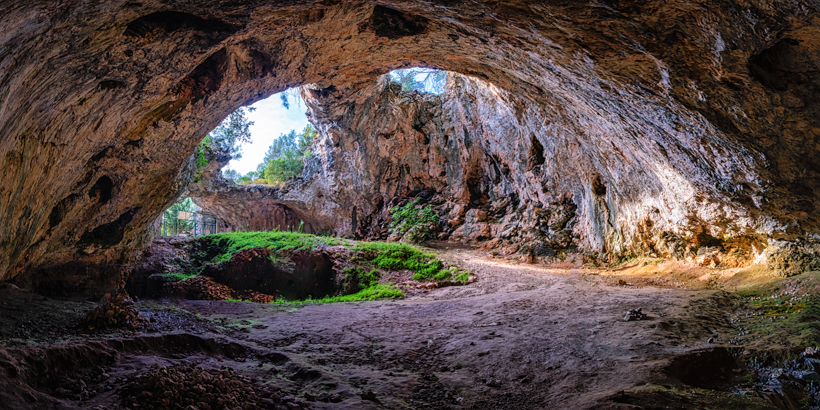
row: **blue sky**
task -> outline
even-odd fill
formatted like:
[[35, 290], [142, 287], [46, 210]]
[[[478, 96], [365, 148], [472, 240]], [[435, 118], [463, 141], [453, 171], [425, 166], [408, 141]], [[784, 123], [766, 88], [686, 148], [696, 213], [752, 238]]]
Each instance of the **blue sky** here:
[[255, 170], [262, 161], [266, 152], [275, 138], [292, 130], [301, 131], [308, 123], [305, 113], [306, 107], [301, 101], [297, 102], [290, 98], [290, 109], [285, 109], [282, 105], [279, 93], [251, 105], [257, 110], [248, 114], [248, 118], [255, 123], [251, 128], [252, 142], [242, 146], [242, 158], [238, 160], [233, 160], [224, 168], [235, 170], [243, 175]]

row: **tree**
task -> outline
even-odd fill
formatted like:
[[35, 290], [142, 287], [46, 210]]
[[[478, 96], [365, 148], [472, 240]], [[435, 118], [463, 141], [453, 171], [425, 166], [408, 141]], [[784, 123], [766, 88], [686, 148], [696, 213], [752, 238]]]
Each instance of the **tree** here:
[[[228, 154], [234, 159], [241, 159], [241, 145], [245, 143], [250, 142], [252, 137], [250, 127], [255, 123], [247, 119], [245, 108], [239, 108], [228, 116], [219, 126], [209, 133], [203, 142], [207, 148], [215, 152], [220, 152]], [[255, 107], [248, 107], [246, 111], [251, 112], [255, 111]]]
[[230, 169], [223, 169], [222, 172], [224, 178], [228, 180], [236, 183], [237, 181], [241, 176], [236, 170]]
[[192, 212], [196, 211], [196, 206], [189, 197], [182, 200], [172, 205], [163, 213], [164, 221], [161, 228], [161, 235], [167, 235], [178, 232], [174, 229], [175, 225], [179, 229], [192, 229], [194, 221], [182, 220], [177, 220], [180, 212]]
[[265, 159], [258, 169], [261, 170], [264, 177], [268, 184], [275, 185], [281, 184], [293, 177], [300, 174], [304, 168], [304, 161], [311, 156], [309, 148], [313, 140], [319, 132], [311, 125], [309, 124], [298, 134], [293, 130], [287, 134], [283, 134], [274, 141], [266, 154]]
[[390, 80], [401, 85], [403, 90], [408, 91], [416, 91], [437, 94], [442, 93], [446, 85], [446, 72], [444, 71], [426, 68], [410, 68], [408, 69], [401, 69], [395, 70], [390, 73]]
[[291, 97], [296, 102], [298, 106], [301, 106], [301, 96], [298, 88], [289, 88], [279, 94], [282, 104], [283, 108], [290, 109], [290, 101]]
[[[231, 114], [224, 120], [200, 142], [195, 153], [195, 162], [197, 173], [194, 181], [198, 183], [202, 172], [207, 164], [207, 160], [206, 151], [211, 152], [217, 152], [230, 155], [233, 159], [237, 159], [241, 158], [241, 145], [251, 141], [251, 135], [250, 128], [255, 122], [249, 121], [246, 116], [245, 108], [239, 108]], [[256, 111], [254, 107], [247, 107], [248, 112]]]

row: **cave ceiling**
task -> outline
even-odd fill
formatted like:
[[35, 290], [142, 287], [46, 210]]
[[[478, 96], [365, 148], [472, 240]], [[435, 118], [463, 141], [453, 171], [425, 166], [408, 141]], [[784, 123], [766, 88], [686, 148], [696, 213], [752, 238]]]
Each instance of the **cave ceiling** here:
[[183, 194], [194, 170], [190, 157], [199, 141], [233, 110], [294, 86], [309, 84], [326, 123], [341, 120], [342, 106], [366, 101], [366, 90], [391, 69], [418, 66], [449, 70], [475, 79], [461, 96], [474, 96], [469, 109], [447, 108], [472, 125], [501, 111], [506, 119], [483, 124], [490, 150], [521, 164], [523, 174], [536, 139], [552, 165], [540, 191], [528, 193], [532, 201], [562, 201], [570, 197], [580, 216], [574, 231], [580, 247], [598, 252], [620, 252], [641, 239], [695, 224], [715, 235], [753, 235], [768, 242], [810, 240], [817, 236], [818, 120], [815, 91], [820, 83], [818, 4], [808, 1], [562, 1], [528, 2], [521, 1], [231, 2], [209, 1], [52, 1], [3, 2], [0, 11], [0, 170], [0, 280], [55, 269], [82, 276], [80, 266], [116, 266], [151, 239], [150, 225], [168, 205]]

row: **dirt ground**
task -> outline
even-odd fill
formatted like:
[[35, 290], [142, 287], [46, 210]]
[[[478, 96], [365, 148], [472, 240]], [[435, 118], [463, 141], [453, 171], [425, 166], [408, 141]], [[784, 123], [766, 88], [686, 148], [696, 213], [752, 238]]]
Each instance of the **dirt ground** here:
[[[142, 330], [113, 332], [78, 330], [76, 326], [97, 303], [91, 301], [50, 299], [20, 291], [10, 285], [0, 288], [0, 409], [90, 409], [151, 408], [134, 394], [135, 382], [152, 369], [181, 365], [216, 371], [225, 367], [266, 389], [268, 408], [388, 409], [757, 408], [775, 408], [772, 398], [735, 394], [720, 386], [739, 373], [731, 357], [742, 353], [729, 341], [735, 334], [730, 322], [735, 309], [732, 295], [711, 285], [726, 273], [654, 263], [618, 269], [561, 269], [494, 259], [482, 251], [440, 249], [441, 257], [474, 272], [479, 279], [471, 285], [416, 291], [403, 300], [315, 305], [298, 307], [223, 301], [141, 300], [134, 305], [150, 323]], [[646, 320], [624, 321], [626, 311], [640, 307]], [[241, 403], [226, 402], [225, 408], [243, 408]]]

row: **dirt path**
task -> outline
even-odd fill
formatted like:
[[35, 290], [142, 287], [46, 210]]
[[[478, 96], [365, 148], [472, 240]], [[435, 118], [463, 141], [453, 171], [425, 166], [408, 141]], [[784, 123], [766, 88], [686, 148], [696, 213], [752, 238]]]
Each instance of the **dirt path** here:
[[[137, 306], [147, 314], [178, 324], [178, 330], [164, 329], [165, 338], [145, 334], [146, 339], [134, 348], [91, 346], [89, 355], [101, 355], [108, 349], [124, 350], [102, 367], [110, 378], [87, 388], [103, 389], [84, 402], [52, 398], [54, 387], [45, 383], [29, 394], [7, 395], [5, 403], [13, 408], [64, 408], [105, 406], [116, 409], [118, 386], [153, 364], [193, 363], [209, 369], [227, 366], [262, 383], [271, 384], [295, 397], [289, 405], [320, 409], [419, 408], [525, 409], [530, 408], [635, 408], [629, 392], [648, 388], [672, 391], [685, 387], [679, 380], [695, 383], [703, 372], [720, 373], [702, 362], [664, 372], [673, 358], [726, 343], [731, 300], [721, 291], [617, 286], [617, 280], [585, 270], [556, 270], [486, 258], [474, 251], [446, 251], [441, 255], [476, 273], [480, 279], [473, 285], [430, 290], [399, 301], [312, 305], [297, 308], [234, 302], [184, 301], [144, 301]], [[18, 355], [26, 349], [93, 343], [87, 337], [69, 336], [61, 343], [33, 337], [24, 345], [0, 350], [6, 356]], [[624, 322], [625, 311], [641, 307], [648, 320]], [[103, 343], [131, 337], [100, 335], [89, 338]], [[236, 344], [244, 351], [240, 356], [225, 353], [225, 347]], [[38, 309], [38, 303], [29, 303], [29, 309]], [[702, 390], [693, 388], [692, 396]]]

